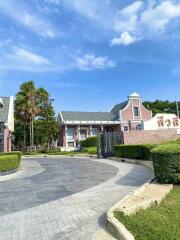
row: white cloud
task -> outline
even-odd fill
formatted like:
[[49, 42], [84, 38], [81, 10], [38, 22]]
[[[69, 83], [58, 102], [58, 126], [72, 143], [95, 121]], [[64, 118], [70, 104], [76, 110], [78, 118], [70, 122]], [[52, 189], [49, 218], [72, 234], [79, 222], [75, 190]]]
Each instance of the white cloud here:
[[135, 1], [135, 2], [129, 5], [123, 9], [120, 13], [124, 15], [125, 16], [131, 16], [132, 14], [136, 14], [142, 7], [143, 4], [142, 1]]
[[133, 43], [137, 41], [136, 37], [134, 37], [130, 34], [128, 33], [130, 32], [123, 32], [120, 37], [114, 38], [111, 40], [111, 45], [128, 45]]
[[138, 13], [142, 7], [143, 4], [140, 0], [129, 5], [123, 9], [119, 12], [115, 22], [114, 25], [114, 30], [121, 33], [124, 32], [130, 31], [133, 32], [136, 30], [137, 26], [138, 17]]
[[140, 20], [142, 24], [148, 25], [150, 27], [156, 29], [154, 30], [159, 30], [164, 31], [167, 25], [173, 18], [180, 17], [180, 3], [178, 4], [173, 4], [173, 2], [171, 1], [165, 1], [158, 5], [157, 5], [153, 8], [149, 8], [142, 13], [141, 18]]
[[115, 67], [115, 63], [107, 58], [107, 57], [100, 56], [96, 56], [93, 54], [87, 54], [83, 56], [78, 56], [74, 58], [74, 61], [75, 67], [81, 70], [90, 70], [103, 69], [108, 68]]
[[45, 64], [49, 64], [49, 60], [48, 59], [44, 57], [31, 52], [22, 48], [14, 47], [13, 48], [13, 52], [7, 55], [8, 58], [15, 61], [22, 62], [25, 64], [28, 63], [39, 64], [37, 65]]
[[18, 4], [17, 2], [15, 3], [12, 1], [5, 0], [1, 0], [0, 3], [0, 12], [1, 12], [14, 20], [20, 24], [26, 27], [37, 34], [44, 37], [48, 37], [52, 38], [56, 36], [57, 34], [57, 32], [51, 24], [44, 19], [37, 15], [33, 13], [28, 10], [22, 5]]
[[121, 44], [127, 45], [131, 44], [141, 39], [145, 39], [149, 37], [156, 38], [162, 34], [164, 34], [167, 28], [169, 23], [174, 19], [180, 16], [180, 3], [176, 3], [169, 0], [160, 2], [156, 0], [152, 1], [149, 1], [149, 4], [144, 3], [141, 1], [137, 1], [127, 6], [119, 12], [113, 27], [115, 32], [119, 35], [110, 42], [114, 45]]
[[15, 46], [9, 47], [10, 48], [0, 49], [0, 56], [1, 54], [0, 63], [0, 72], [2, 71], [3, 73], [11, 71], [19, 71], [36, 72], [40, 72], [55, 71], [57, 67], [50, 63], [50, 61], [45, 57], [31, 51], [27, 50], [27, 48], [17, 47]]

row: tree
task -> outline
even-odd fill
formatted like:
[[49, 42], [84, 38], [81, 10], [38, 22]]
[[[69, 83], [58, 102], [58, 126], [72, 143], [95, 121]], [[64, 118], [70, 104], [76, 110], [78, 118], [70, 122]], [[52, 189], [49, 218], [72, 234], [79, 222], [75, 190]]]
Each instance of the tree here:
[[38, 112], [38, 106], [37, 108], [36, 98], [37, 94], [35, 86], [33, 81], [23, 83], [20, 87], [20, 91], [16, 94], [15, 107], [16, 112], [16, 116], [19, 121], [27, 124], [28, 123], [29, 123], [30, 139], [30, 145], [33, 146], [34, 144], [34, 125], [33, 127], [34, 118]]
[[154, 115], [158, 113], [172, 113], [177, 114], [177, 104], [179, 105], [179, 102], [176, 104], [176, 102], [164, 101], [158, 100], [156, 100], [152, 102], [149, 101], [143, 102], [144, 106], [150, 110], [152, 110], [153, 114]]
[[40, 145], [47, 143], [48, 149], [53, 140], [57, 139], [58, 128], [54, 110], [51, 102], [49, 93], [43, 88], [36, 89], [33, 81], [23, 83], [20, 87], [20, 91], [16, 94], [15, 105], [15, 134], [14, 132], [15, 140], [14, 142], [16, 146], [22, 146], [22, 139], [18, 136], [17, 132], [24, 132], [23, 137], [24, 135], [24, 140], [23, 144], [25, 148], [27, 145], [27, 141], [28, 137], [30, 146], [34, 146], [34, 143]]

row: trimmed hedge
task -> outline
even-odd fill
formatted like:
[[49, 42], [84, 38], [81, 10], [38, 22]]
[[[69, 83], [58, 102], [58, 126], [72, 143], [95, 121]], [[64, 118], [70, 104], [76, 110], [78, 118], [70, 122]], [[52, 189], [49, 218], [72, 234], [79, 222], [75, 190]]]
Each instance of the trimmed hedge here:
[[159, 183], [180, 183], [180, 146], [177, 144], [169, 145], [163, 145], [159, 146], [151, 151], [151, 158], [153, 161], [154, 169], [156, 178]]
[[20, 151], [11, 151], [13, 152], [1, 153], [0, 154], [0, 158], [2, 154], [3, 155], [7, 155], [5, 156], [12, 155], [17, 155], [19, 160], [21, 160], [22, 156], [22, 152]]
[[8, 154], [4, 153], [6, 154], [0, 154], [0, 172], [2, 172], [18, 168], [19, 165], [21, 160], [20, 155], [16, 153], [17, 154]]
[[97, 136], [93, 136], [95, 137], [90, 137], [85, 140], [80, 141], [80, 146], [83, 147], [93, 147], [97, 146]]
[[97, 147], [89, 147], [87, 148], [83, 148], [81, 152], [83, 153], [87, 153], [91, 155], [96, 155], [97, 153]]
[[125, 145], [121, 144], [123, 145], [116, 145], [114, 148], [116, 158], [117, 157], [136, 159], [146, 160], [150, 160], [151, 153], [151, 149], [152, 149], [158, 145], [153, 144], [149, 144], [135, 145]]

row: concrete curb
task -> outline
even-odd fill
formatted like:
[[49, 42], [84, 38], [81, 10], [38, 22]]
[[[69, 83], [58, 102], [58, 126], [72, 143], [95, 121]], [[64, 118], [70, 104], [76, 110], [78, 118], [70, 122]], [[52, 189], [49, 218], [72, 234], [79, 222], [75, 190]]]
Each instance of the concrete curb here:
[[137, 164], [142, 165], [148, 168], [153, 171], [154, 171], [153, 162], [149, 160], [139, 160], [135, 159], [123, 158], [112, 157], [108, 159], [120, 162], [123, 162]]
[[[123, 204], [126, 200], [140, 193], [148, 187], [152, 182], [153, 181], [148, 181], [150, 182], [147, 182], [139, 188], [126, 196], [126, 197], [121, 200], [109, 209], [106, 214], [106, 226], [109, 231], [113, 234], [113, 236], [120, 240], [135, 240], [134, 236], [127, 230], [125, 226], [114, 217], [114, 211], [118, 209], [119, 210], [119, 206]], [[157, 196], [157, 199], [152, 198], [152, 201], [147, 202], [136, 205], [128, 211], [126, 210], [128, 209], [123, 210], [121, 209], [120, 211], [124, 213], [125, 215], [129, 215], [136, 212], [141, 209], [144, 209], [149, 207], [154, 203], [160, 203], [171, 190], [173, 187], [172, 183], [167, 185], [167, 189], [163, 195], [159, 198]]]
[[114, 205], [107, 211], [106, 216], [106, 226], [107, 228], [114, 236], [115, 237], [120, 240], [134, 240], [134, 236], [128, 231], [124, 225], [117, 220], [114, 216], [114, 212], [118, 207], [120, 205], [123, 203], [130, 197], [134, 194], [136, 194], [139, 192], [143, 191], [151, 182], [151, 180], [150, 180], [144, 184], [140, 187], [129, 194], [121, 200]]

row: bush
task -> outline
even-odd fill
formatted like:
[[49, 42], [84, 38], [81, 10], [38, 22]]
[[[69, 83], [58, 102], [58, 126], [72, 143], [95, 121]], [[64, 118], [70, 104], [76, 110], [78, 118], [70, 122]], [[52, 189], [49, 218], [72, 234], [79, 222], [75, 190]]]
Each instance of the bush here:
[[97, 136], [93, 136], [95, 137], [90, 137], [85, 140], [80, 141], [80, 146], [83, 147], [93, 147], [97, 146]]
[[151, 158], [153, 161], [154, 169], [156, 178], [159, 183], [180, 183], [180, 147], [178, 144], [174, 145], [176, 144], [172, 145], [163, 145], [159, 146], [151, 151]]
[[134, 159], [149, 160], [150, 160], [151, 150], [152, 149], [157, 145], [153, 144], [144, 144], [142, 145], [116, 145], [114, 148], [116, 158], [117, 157], [121, 157]]
[[2, 172], [18, 168], [18, 167], [20, 163], [21, 159], [18, 154], [0, 154], [0, 172]]
[[91, 155], [96, 155], [97, 153], [97, 147], [87, 147], [89, 148], [84, 148], [80, 151], [83, 153], [87, 153]]
[[11, 151], [13, 152], [1, 153], [0, 154], [0, 158], [2, 154], [3, 155], [7, 155], [5, 156], [12, 155], [17, 155], [19, 160], [21, 160], [22, 156], [22, 152], [20, 151]]

